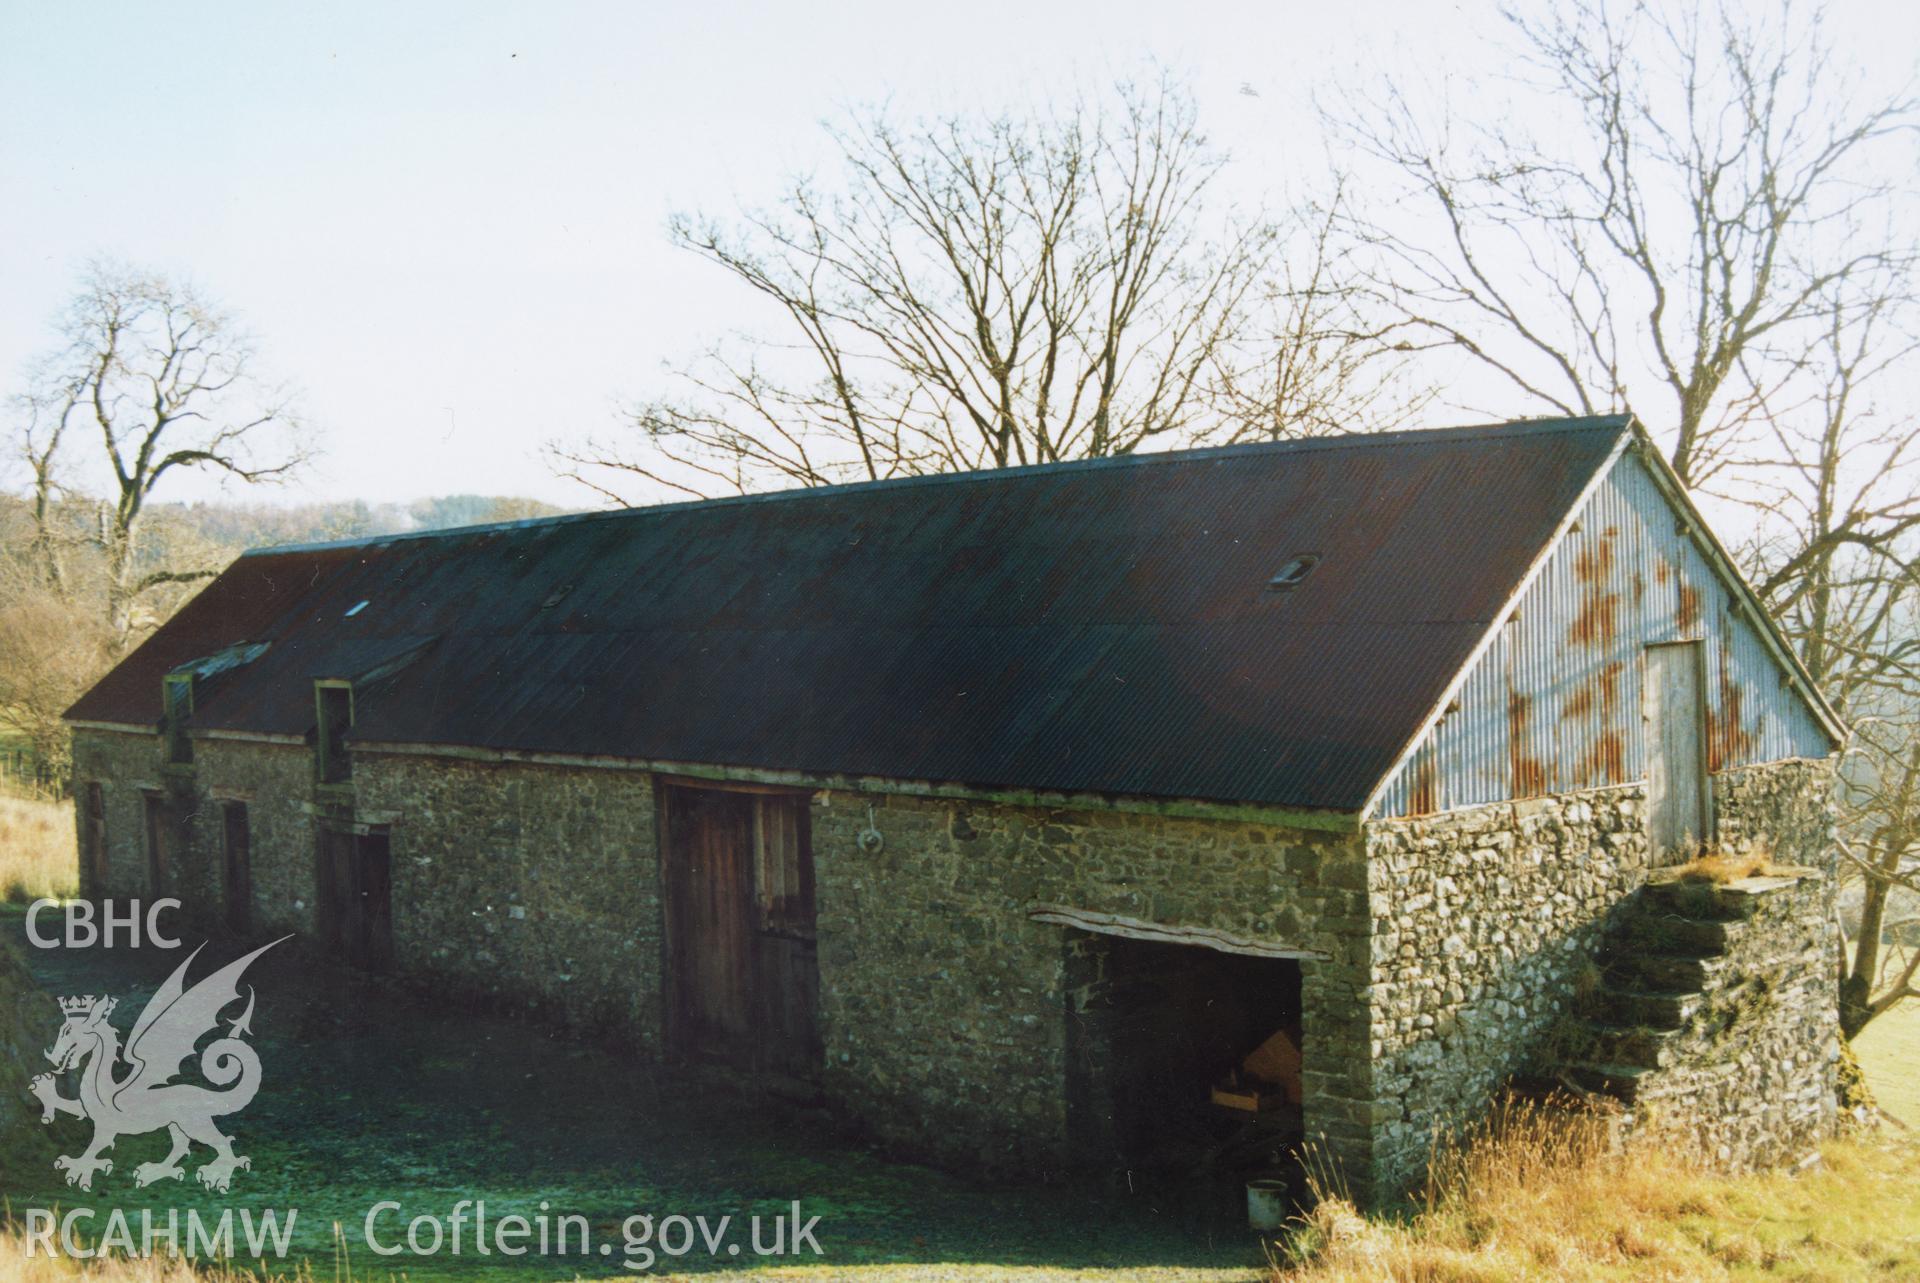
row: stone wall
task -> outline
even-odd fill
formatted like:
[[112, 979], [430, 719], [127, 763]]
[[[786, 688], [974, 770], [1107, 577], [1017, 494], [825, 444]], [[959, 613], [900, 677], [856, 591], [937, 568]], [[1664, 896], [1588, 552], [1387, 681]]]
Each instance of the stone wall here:
[[[1326, 956], [1303, 962], [1305, 1122], [1363, 1182], [1367, 1168], [1372, 1092], [1367, 1054], [1366, 876], [1358, 837], [1204, 820], [1109, 812], [1041, 810], [834, 791], [816, 796], [813, 823], [826, 1072], [829, 1090], [884, 1136], [942, 1159], [1000, 1167], [1067, 1162], [1068, 1005], [1077, 998], [1065, 989], [1070, 929], [1032, 920], [1036, 906], [1053, 905], [1165, 924], [1205, 926]], [[858, 837], [870, 824], [882, 835], [878, 852], [862, 851]]]
[[399, 972], [432, 979], [453, 990], [484, 995], [532, 1009], [543, 1017], [619, 1035], [657, 1055], [662, 1035], [662, 919], [651, 777], [641, 772], [463, 761], [455, 758], [364, 752], [355, 752], [353, 780], [357, 818], [390, 823], [394, 942]]
[[1609, 918], [1645, 878], [1648, 856], [1641, 787], [1631, 786], [1369, 824], [1367, 831], [1372, 903], [1372, 1047], [1377, 1126], [1375, 1156], [1383, 1189], [1403, 1187], [1418, 1179], [1437, 1132], [1475, 1119], [1503, 1080], [1523, 1068], [1543, 1035], [1570, 1009], [1578, 973], [1591, 968]]
[[[1632, 911], [1650, 872], [1642, 787], [1631, 786], [1368, 824], [1372, 915], [1372, 1051], [1377, 1124], [1374, 1153], [1383, 1190], [1404, 1187], [1418, 1178], [1436, 1132], [1474, 1120], [1505, 1078], [1531, 1068], [1575, 1010], [1575, 993], [1594, 977], [1609, 931]], [[1814, 1026], [1834, 1021], [1831, 959], [1833, 874], [1831, 763], [1798, 760], [1730, 770], [1714, 776], [1715, 823], [1722, 846], [1742, 850], [1763, 833], [1775, 860], [1820, 871], [1781, 905], [1782, 931], [1806, 931], [1808, 947], [1825, 947], [1826, 986], [1801, 989], [1796, 948], [1771, 937], [1737, 962], [1744, 975], [1791, 989], [1789, 1026], [1823, 1048], [1828, 1037]], [[1779, 1109], [1758, 1103], [1778, 1093], [1778, 1077], [1748, 1064], [1724, 1090], [1752, 1093], [1746, 1132], [1780, 1123]], [[1722, 1130], [1710, 1093], [1676, 1091], [1701, 1107], [1692, 1121], [1703, 1134]], [[1792, 1058], [1802, 1072], [1831, 1077], [1823, 1051]], [[1819, 1082], [1802, 1078], [1806, 1092], [1820, 1094]], [[1739, 1147], [1757, 1148], [1752, 1134]]]
[[[1437, 1129], [1473, 1119], [1502, 1079], [1524, 1067], [1570, 1004], [1610, 922], [1631, 905], [1648, 872], [1642, 789], [1632, 786], [1375, 823], [1347, 835], [1121, 811], [1045, 809], [833, 790], [812, 797], [825, 1090], [868, 1129], [927, 1156], [970, 1166], [1034, 1168], [1070, 1162], [1074, 1019], [1096, 996], [1068, 970], [1076, 931], [1033, 918], [1044, 907], [1224, 932], [1312, 955], [1300, 963], [1306, 1132], [1328, 1150], [1363, 1199], [1415, 1179]], [[397, 968], [446, 989], [477, 993], [661, 1048], [662, 926], [653, 783], [645, 772], [360, 751], [340, 802], [358, 823], [390, 826]], [[171, 790], [183, 832], [169, 888], [210, 919], [221, 913], [221, 801], [246, 801], [251, 825], [255, 927], [312, 930], [318, 790], [304, 746], [198, 739], [192, 771], [162, 767], [159, 736], [86, 730], [75, 733], [75, 781], [104, 784], [112, 895], [147, 896], [142, 788]], [[1827, 762], [1786, 762], [1722, 773], [1713, 787], [1720, 834], [1729, 846], [1767, 833], [1775, 859], [1820, 871], [1779, 898], [1779, 923], [1742, 965], [1801, 978], [1767, 981], [1792, 1015], [1756, 1035], [1810, 1102], [1831, 1079], [1830, 989], [1803, 978], [1831, 972], [1832, 823]], [[1746, 1064], [1754, 1092], [1724, 1132], [1730, 1153], [1758, 1154], [1781, 1128], [1781, 1079]], [[1708, 1101], [1713, 1093], [1679, 1085], [1670, 1099]]]
[[314, 798], [313, 757], [304, 745], [204, 739], [195, 741], [194, 800], [189, 823], [192, 860], [179, 862], [181, 878], [197, 877], [205, 899], [199, 906], [202, 918], [218, 917], [224, 904], [224, 804], [237, 801], [247, 806], [251, 877], [250, 930], [261, 935], [316, 930], [315, 876], [317, 843], [312, 812]]

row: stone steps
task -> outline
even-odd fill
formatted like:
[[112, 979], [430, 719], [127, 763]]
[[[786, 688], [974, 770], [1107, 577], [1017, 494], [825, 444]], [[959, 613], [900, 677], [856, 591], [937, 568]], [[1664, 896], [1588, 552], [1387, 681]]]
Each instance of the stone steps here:
[[1738, 921], [1696, 918], [1671, 912], [1653, 912], [1642, 911], [1634, 914], [1623, 931], [1618, 947], [1624, 951], [1704, 958], [1724, 956], [1735, 936], [1744, 924]]
[[1699, 993], [1717, 980], [1724, 967], [1723, 959], [1680, 954], [1610, 951], [1602, 966], [1602, 972], [1612, 988], [1641, 992]]
[[1588, 1054], [1593, 1060], [1607, 1064], [1651, 1070], [1665, 1067], [1672, 1061], [1675, 1043], [1682, 1031], [1678, 1028], [1656, 1029], [1641, 1025], [1625, 1025], [1589, 1021], [1587, 1028], [1589, 1043]]
[[1582, 1062], [1567, 1066], [1568, 1076], [1584, 1090], [1611, 1097], [1629, 1106], [1638, 1099], [1642, 1083], [1657, 1071], [1644, 1067], [1591, 1062]]
[[1611, 934], [1600, 956], [1602, 983], [1583, 1001], [1580, 1041], [1565, 1070], [1566, 1077], [1584, 1089], [1612, 1097], [1630, 1106], [1646, 1097], [1663, 1070], [1675, 1063], [1697, 1017], [1707, 1005], [1707, 991], [1723, 984], [1730, 964], [1728, 955], [1747, 925], [1754, 897], [1709, 884], [1667, 882], [1650, 884]]
[[1601, 1022], [1660, 1030], [1677, 1030], [1684, 1027], [1705, 1002], [1699, 990], [1687, 989], [1666, 990], [1630, 987], [1621, 988], [1608, 986], [1596, 991], [1591, 1000], [1593, 1017]]

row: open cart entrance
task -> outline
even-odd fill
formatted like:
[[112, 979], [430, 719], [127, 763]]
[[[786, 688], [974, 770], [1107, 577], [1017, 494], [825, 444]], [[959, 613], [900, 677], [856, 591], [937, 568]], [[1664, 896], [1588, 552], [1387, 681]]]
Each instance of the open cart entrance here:
[[1068, 936], [1069, 1126], [1082, 1162], [1139, 1176], [1243, 1178], [1284, 1168], [1294, 1160], [1301, 1133], [1302, 976], [1299, 959], [1239, 954], [1208, 947], [1070, 929]]

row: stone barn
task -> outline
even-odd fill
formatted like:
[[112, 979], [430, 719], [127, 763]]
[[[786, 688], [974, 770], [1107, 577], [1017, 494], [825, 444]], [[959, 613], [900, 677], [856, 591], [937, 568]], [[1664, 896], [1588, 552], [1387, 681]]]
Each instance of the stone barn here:
[[[1325, 1145], [1361, 1195], [1385, 1196], [1417, 1176], [1436, 1130], [1471, 1118], [1512, 1075], [1548, 1075], [1685, 1122], [1735, 1165], [1793, 1153], [1833, 1119], [1836, 1065], [1829, 787], [1841, 727], [1642, 429], [1615, 416], [1292, 442], [873, 483], [254, 552], [240, 558], [71, 709], [84, 887], [91, 896], [173, 895], [239, 934], [299, 930], [355, 966], [494, 999], [740, 1079], [813, 1094], [876, 1135], [953, 1165], [1184, 1169], [1304, 1136]], [[1704, 842], [1768, 846], [1781, 873], [1688, 891], [1663, 872]]]

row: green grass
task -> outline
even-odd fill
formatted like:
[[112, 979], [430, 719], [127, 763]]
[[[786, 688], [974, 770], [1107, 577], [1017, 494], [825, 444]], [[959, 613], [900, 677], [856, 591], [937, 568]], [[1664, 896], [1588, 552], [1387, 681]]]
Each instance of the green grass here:
[[1920, 1135], [1920, 1001], [1908, 1000], [1873, 1021], [1853, 1044], [1868, 1080], [1879, 1106]]

